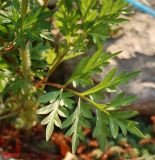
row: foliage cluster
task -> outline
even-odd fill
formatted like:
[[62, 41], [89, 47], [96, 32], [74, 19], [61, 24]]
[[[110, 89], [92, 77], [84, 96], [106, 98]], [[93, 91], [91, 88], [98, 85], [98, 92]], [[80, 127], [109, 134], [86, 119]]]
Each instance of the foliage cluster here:
[[[119, 52], [110, 54], [103, 51], [103, 41], [110, 37], [111, 33], [119, 23], [127, 21], [120, 16], [128, 12], [127, 4], [122, 0], [73, 0], [58, 0], [55, 10], [50, 10], [46, 7], [47, 2], [41, 7], [37, 1], [27, 0], [10, 0], [0, 2], [0, 87], [1, 115], [0, 120], [12, 115], [18, 115], [16, 121], [23, 120], [25, 128], [30, 128], [36, 120], [36, 114], [46, 115], [41, 124], [46, 126], [46, 140], [49, 140], [55, 127], [67, 129], [66, 136], [72, 136], [72, 151], [75, 152], [80, 139], [84, 140], [83, 128], [92, 128], [93, 132], [93, 137], [97, 138], [101, 148], [105, 149], [107, 138], [112, 136], [115, 139], [118, 135], [120, 129], [125, 137], [128, 131], [138, 136], [142, 137], [143, 135], [137, 127], [137, 122], [129, 120], [138, 113], [134, 111], [123, 111], [121, 107], [129, 104], [136, 98], [132, 96], [127, 96], [119, 90], [119, 86], [127, 83], [133, 78], [137, 76], [139, 72], [128, 73], [124, 72], [118, 73], [115, 67], [107, 73], [102, 80], [96, 84], [93, 80], [94, 76], [102, 72], [104, 68], [108, 65], [111, 59], [117, 56]], [[57, 67], [63, 62], [74, 58], [81, 55], [81, 58], [67, 82], [60, 84], [54, 82], [50, 82], [49, 79], [54, 73]], [[94, 54], [90, 55], [87, 53], [93, 46], [95, 49]], [[114, 99], [109, 99], [107, 94], [114, 94]], [[48, 86], [48, 92], [44, 93], [46, 90], [45, 86]]]

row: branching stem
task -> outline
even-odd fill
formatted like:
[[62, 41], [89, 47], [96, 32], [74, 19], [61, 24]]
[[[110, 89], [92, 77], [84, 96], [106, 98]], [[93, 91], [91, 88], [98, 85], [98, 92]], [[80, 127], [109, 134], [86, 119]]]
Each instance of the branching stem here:
[[78, 92], [66, 87], [66, 86], [55, 83], [48, 83], [50, 82], [44, 84], [50, 86], [61, 89], [68, 91], [72, 93], [76, 96], [80, 97], [80, 98], [85, 100], [97, 108], [101, 110], [105, 113], [109, 115], [109, 113], [103, 106], [103, 105], [98, 104], [87, 97], [82, 95], [82, 94]]

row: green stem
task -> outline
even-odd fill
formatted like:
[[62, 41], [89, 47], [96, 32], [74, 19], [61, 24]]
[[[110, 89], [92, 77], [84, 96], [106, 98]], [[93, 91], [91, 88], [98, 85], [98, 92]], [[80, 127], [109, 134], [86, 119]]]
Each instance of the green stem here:
[[25, 17], [27, 13], [28, 9], [29, 0], [22, 0], [21, 13], [22, 20], [24, 20]]
[[30, 56], [28, 42], [26, 46], [26, 47], [22, 49], [21, 49], [20, 53], [21, 52], [22, 67], [22, 72], [25, 79], [30, 80], [30, 78], [31, 68], [30, 70], [31, 65]]
[[98, 109], [99, 109], [108, 115], [110, 114], [106, 109], [105, 107], [107, 106], [104, 104], [99, 104], [93, 101], [87, 97], [82, 95], [82, 94], [71, 89], [67, 88], [66, 87], [66, 86], [54, 83], [45, 83], [45, 85], [47, 85], [57, 88], [62, 89], [68, 91], [72, 93], [76, 96], [80, 97], [80, 98], [85, 100], [94, 106]]
[[48, 79], [53, 73], [60, 64], [62, 59], [63, 59], [63, 57], [68, 53], [66, 52], [62, 55], [57, 57], [53, 64], [51, 68], [48, 72], [48, 74], [46, 80], [47, 82]]
[[[109, 113], [105, 108], [104, 109], [105, 105], [101, 104], [98, 104], [90, 99], [84, 96], [80, 93], [75, 91], [74, 90], [65, 88], [64, 90], [68, 91], [81, 98], [85, 100], [94, 106], [102, 111], [108, 115], [109, 115]], [[104, 107], [103, 107], [103, 106], [104, 106]]]
[[[31, 63], [29, 49], [29, 42], [27, 42], [26, 46], [23, 47], [23, 45], [20, 50], [21, 55], [19, 56], [21, 56], [22, 66], [22, 71], [23, 75], [26, 80], [30, 80], [30, 73], [31, 69], [30, 71]], [[26, 16], [28, 11], [29, 1], [30, 0], [22, 0], [21, 8], [21, 12], [22, 24]], [[21, 25], [21, 29], [22, 31], [22, 27]]]
[[76, 39], [74, 43], [74, 44], [67, 44], [69, 45], [65, 48], [68, 48], [66, 50], [62, 55], [61, 53], [59, 54], [58, 55], [51, 68], [48, 72], [47, 78], [46, 76], [44, 83], [45, 82], [47, 82], [49, 77], [50, 77], [57, 68], [63, 61], [63, 59], [65, 56], [69, 51], [71, 46], [75, 46], [73, 45], [76, 44], [79, 40], [80, 38], [80, 37]]
[[62, 62], [63, 59], [68, 52], [70, 47], [70, 46], [69, 44], [66, 50], [63, 54], [58, 54], [58, 55], [51, 68], [48, 72], [47, 78], [46, 76], [44, 83], [45, 82], [47, 82], [49, 78], [57, 68]]
[[[30, 79], [30, 68], [31, 64], [30, 61], [30, 57], [28, 44], [27, 42], [26, 47], [22, 47], [20, 51], [21, 55], [22, 65], [22, 71], [24, 78], [28, 79], [26, 80]], [[23, 22], [27, 13], [28, 9], [29, 0], [22, 0], [21, 13], [22, 22]], [[22, 29], [22, 26], [21, 27]]]

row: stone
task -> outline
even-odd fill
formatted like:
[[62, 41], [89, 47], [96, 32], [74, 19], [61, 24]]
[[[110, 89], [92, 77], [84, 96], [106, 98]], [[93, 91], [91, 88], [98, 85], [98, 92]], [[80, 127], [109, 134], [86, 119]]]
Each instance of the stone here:
[[[113, 67], [116, 66], [118, 67], [119, 71], [125, 70], [130, 72], [133, 71], [137, 71], [135, 70], [141, 71], [141, 73], [139, 77], [134, 80], [129, 84], [121, 88], [123, 90], [129, 94], [136, 95], [138, 96], [138, 99], [133, 108], [134, 108], [144, 114], [155, 114], [155, 27], [154, 29], [155, 23], [155, 18], [143, 13], [138, 12], [134, 14], [134, 15], [130, 17], [130, 21], [125, 24], [121, 25], [121, 28], [116, 37], [110, 40], [106, 45], [106, 50], [110, 52], [114, 52], [122, 50], [123, 52], [114, 60], [112, 62], [109, 68], [108, 69]], [[101, 76], [102, 79], [102, 73], [100, 76]], [[145, 109], [146, 109], [146, 113], [145, 113]]]

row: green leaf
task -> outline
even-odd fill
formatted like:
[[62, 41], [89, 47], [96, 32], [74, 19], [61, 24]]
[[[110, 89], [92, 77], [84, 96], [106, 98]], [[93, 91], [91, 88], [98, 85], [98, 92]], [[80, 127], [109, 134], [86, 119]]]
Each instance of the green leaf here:
[[58, 109], [58, 114], [62, 117], [68, 117], [69, 113], [70, 112], [66, 111], [68, 110], [63, 107], [62, 107]]
[[[47, 117], [42, 120], [41, 124], [44, 125], [48, 123], [51, 121], [51, 119], [54, 119], [58, 111], [58, 108], [60, 103], [60, 100], [59, 99], [57, 101], [53, 102], [53, 104], [50, 105], [51, 108], [52, 108], [51, 113]], [[42, 110], [40, 109], [38, 111], [40, 114], [44, 114], [44, 111], [43, 112], [40, 112], [40, 110], [42, 111], [43, 109]], [[44, 108], [44, 107], [43, 108]], [[48, 113], [49, 113], [49, 112]]]
[[145, 138], [145, 137], [141, 131], [135, 126], [130, 126], [129, 128], [128, 126], [128, 131], [133, 134], [141, 138]]
[[101, 49], [100, 49], [94, 54], [92, 55], [94, 56], [91, 56], [86, 65], [82, 71], [83, 72], [88, 72], [86, 71], [90, 70], [91, 67], [96, 64], [96, 63], [99, 59], [101, 55], [101, 54], [103, 51], [102, 47]]
[[137, 99], [136, 98], [135, 96], [131, 96], [125, 97], [125, 93], [124, 92], [119, 94], [111, 101], [110, 101], [109, 105], [109, 109], [108, 110], [118, 109], [119, 108], [123, 106], [126, 106], [130, 104]]
[[56, 57], [56, 53], [55, 53], [54, 49], [50, 49], [46, 52], [45, 56], [46, 58], [46, 62], [49, 64], [53, 64], [54, 61]]
[[[80, 114], [81, 100], [79, 99], [77, 108], [76, 109], [71, 116], [73, 115], [73, 119], [70, 120], [73, 121], [73, 124], [67, 132], [66, 135], [67, 135], [71, 136], [72, 134], [72, 152], [75, 153], [79, 140], [78, 131], [80, 126], [79, 125]], [[63, 122], [68, 125], [69, 123], [67, 122]]]
[[92, 56], [84, 58], [78, 63], [74, 71], [71, 76], [71, 77], [66, 84], [72, 83], [75, 88], [79, 85], [81, 85], [83, 87], [89, 86], [94, 84], [93, 83], [92, 76], [95, 74], [102, 72], [102, 70], [101, 68], [107, 65], [109, 62], [107, 61], [111, 60], [109, 59], [115, 57], [119, 52], [112, 54], [103, 53], [103, 49], [104, 48], [100, 47], [99, 48]]
[[74, 71], [71, 76], [71, 79], [76, 79], [74, 78], [78, 76], [81, 75], [81, 71], [83, 70], [83, 67], [84, 69], [89, 59], [89, 57], [86, 57], [82, 59], [77, 65]]
[[100, 104], [93, 101], [94, 100], [87, 99], [89, 103], [93, 105], [98, 109], [100, 109], [100, 110], [108, 115], [109, 115], [109, 113], [106, 108], [107, 108], [106, 104]]
[[72, 152], [75, 153], [79, 142], [79, 138], [76, 138], [80, 135], [77, 135], [77, 132], [74, 132], [72, 138]]
[[50, 101], [50, 103], [53, 103], [58, 97], [60, 93], [60, 91], [54, 91], [52, 92], [46, 93], [46, 94], [40, 97], [39, 97], [38, 101], [40, 102], [38, 103], [46, 103]]
[[82, 139], [83, 139], [82, 128], [81, 128], [82, 126], [86, 128], [89, 128], [90, 127], [90, 123], [89, 122], [85, 117], [90, 116], [90, 113], [87, 109], [87, 115], [84, 115], [84, 111], [83, 113], [82, 108], [83, 103], [81, 103], [81, 99], [79, 97], [78, 105], [74, 112], [64, 121], [62, 125], [64, 129], [65, 128], [71, 126], [67, 132], [66, 131], [66, 136], [72, 136], [72, 151], [74, 154], [77, 148], [77, 146], [79, 142], [79, 138]]
[[10, 78], [11, 74], [9, 70], [4, 69], [4, 70], [1, 71], [0, 69], [0, 92], [2, 92], [6, 86], [7, 84], [10, 80]]
[[60, 117], [59, 119], [58, 113], [58, 111], [55, 115], [54, 120], [55, 125], [60, 128], [62, 127]]
[[107, 134], [108, 129], [106, 125], [106, 116], [99, 110], [98, 109], [96, 113], [97, 115], [97, 119], [95, 128], [93, 132], [93, 137], [97, 138], [99, 144], [101, 149], [104, 150], [106, 146], [107, 135], [108, 133]]
[[115, 124], [115, 120], [111, 118], [109, 118], [110, 129], [113, 137], [116, 138], [117, 138], [118, 134], [119, 128], [117, 124], [116, 122]]
[[[65, 106], [69, 107], [67, 106], [73, 103], [69, 103], [68, 105], [68, 101], [72, 99], [69, 98], [73, 96], [71, 93], [67, 92], [63, 93], [61, 89], [61, 91], [57, 91], [48, 93], [45, 95], [41, 97], [41, 102], [46, 102], [50, 100], [51, 104], [48, 105], [44, 107], [40, 108], [37, 110], [37, 114], [48, 114], [41, 122], [42, 125], [47, 125], [46, 130], [46, 140], [50, 140], [49, 139], [53, 131], [55, 125], [60, 128], [62, 128], [62, 126], [60, 116], [62, 117], [66, 117], [68, 116], [68, 112], [66, 108], [65, 107]], [[70, 115], [69, 123], [66, 119], [66, 121], [63, 125], [63, 127], [66, 126], [68, 126], [72, 124], [74, 120], [74, 113], [71, 117]], [[64, 99], [68, 99], [67, 104], [65, 104]], [[62, 101], [63, 99], [63, 103], [62, 105]]]
[[64, 92], [61, 96], [60, 106], [61, 104], [61, 106], [65, 106], [70, 109], [74, 108], [73, 107], [73, 104], [76, 102], [69, 97], [72, 97], [73, 95], [71, 93], [67, 92], [65, 94]]
[[73, 80], [72, 85], [73, 83], [74, 88], [75, 88], [79, 85], [81, 85], [83, 87], [89, 86], [93, 84], [93, 80], [88, 76], [90, 75], [86, 75], [84, 76], [80, 76], [80, 78]]
[[52, 104], [50, 104], [44, 107], [39, 108], [36, 112], [36, 114], [47, 114], [51, 112], [54, 108], [54, 105]]
[[[73, 136], [71, 135], [75, 132], [77, 125], [77, 121], [74, 119], [75, 120], [73, 124], [70, 128], [66, 133], [66, 136]], [[70, 126], [72, 124], [71, 122]]]
[[32, 24], [35, 24], [36, 23], [40, 14], [42, 10], [40, 7], [35, 13], [30, 12], [28, 15], [28, 17], [27, 15], [23, 22], [23, 29], [26, 29], [24, 30], [29, 29], [34, 25]]
[[90, 125], [89, 121], [87, 120], [81, 116], [79, 120], [79, 123], [82, 127], [87, 128], [91, 128]]
[[79, 138], [80, 139], [85, 142], [85, 136], [81, 128], [80, 128], [78, 132]]
[[86, 18], [85, 22], [93, 22], [91, 21], [95, 20], [95, 18], [96, 18], [98, 14], [97, 10], [90, 10], [90, 11]]
[[0, 26], [0, 31], [4, 32], [2, 33], [7, 33], [7, 31], [5, 27], [1, 25]]
[[121, 111], [114, 113], [114, 116], [121, 119], [128, 119], [136, 116], [137, 114], [138, 116], [138, 112], [136, 111]]
[[127, 83], [132, 79], [138, 76], [141, 72], [140, 71], [136, 71], [136, 72], [129, 73], [125, 72], [123, 72], [117, 76], [111, 84], [111, 85], [115, 85], [126, 84]]
[[82, 95], [89, 95], [96, 92], [102, 90], [100, 89], [104, 89], [109, 86], [110, 81], [111, 81], [114, 76], [116, 72], [116, 68], [112, 69], [105, 77], [104, 80], [94, 87], [93, 87], [90, 89], [82, 93]]
[[53, 133], [54, 127], [54, 122], [52, 121], [50, 122], [49, 122], [46, 128], [46, 141], [48, 141], [49, 140], [52, 133]]
[[81, 113], [83, 117], [88, 118], [92, 118], [93, 117], [92, 114], [91, 110], [90, 105], [89, 105], [85, 103], [82, 103], [81, 101]]
[[88, 0], [84, 0], [86, 1], [82, 1], [81, 8], [82, 15], [83, 17], [82, 16], [83, 20], [84, 22], [91, 11], [93, 7], [96, 3], [96, 1]]
[[83, 96], [88, 95], [89, 95], [96, 92], [109, 87], [116, 86], [121, 84], [125, 84], [126, 83], [130, 81], [128, 80], [130, 80], [137, 76], [140, 72], [138, 71], [130, 73], [129, 74], [125, 72], [122, 72], [121, 74], [114, 78], [115, 74], [117, 69], [116, 68], [112, 69], [105, 77], [104, 80], [100, 82], [100, 83], [88, 90], [82, 93]]
[[76, 112], [75, 112], [69, 116], [63, 123], [62, 125], [64, 129], [65, 128], [69, 126], [74, 122], [75, 118], [76, 114], [75, 116]]
[[90, 95], [89, 95], [91, 100], [96, 101], [103, 101], [105, 98], [105, 96], [103, 92], [99, 91], [99, 92], [94, 93]]
[[127, 134], [127, 125], [124, 123], [125, 122], [117, 119], [117, 123], [119, 126], [124, 136], [128, 135]]

